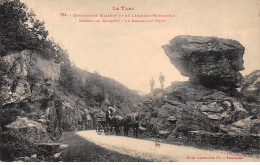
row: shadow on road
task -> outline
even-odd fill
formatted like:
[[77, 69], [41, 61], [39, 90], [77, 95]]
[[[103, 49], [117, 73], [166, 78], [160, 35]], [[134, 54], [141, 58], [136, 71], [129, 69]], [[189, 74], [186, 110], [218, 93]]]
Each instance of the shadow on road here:
[[133, 157], [126, 155], [113, 151], [108, 150], [88, 141], [85, 139], [75, 134], [75, 132], [66, 132], [62, 135], [64, 140], [60, 143], [70, 145], [66, 148], [61, 149], [61, 153], [60, 158], [56, 161], [75, 162], [146, 162], [147, 160], [140, 158]]

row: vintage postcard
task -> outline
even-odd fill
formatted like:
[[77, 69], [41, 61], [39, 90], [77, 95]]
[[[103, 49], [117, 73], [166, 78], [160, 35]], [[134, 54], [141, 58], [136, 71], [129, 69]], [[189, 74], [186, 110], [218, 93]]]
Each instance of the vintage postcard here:
[[0, 0], [0, 87], [1, 141], [0, 162], [7, 162], [260, 162], [260, 156], [260, 0], [254, 0], [53, 0]]

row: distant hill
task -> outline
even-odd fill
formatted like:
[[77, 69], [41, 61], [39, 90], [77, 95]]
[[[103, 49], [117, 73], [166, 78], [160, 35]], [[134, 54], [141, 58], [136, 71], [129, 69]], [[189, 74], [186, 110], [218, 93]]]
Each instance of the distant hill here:
[[60, 79], [59, 84], [64, 87], [64, 91], [65, 90], [76, 95], [81, 98], [83, 98], [88, 106], [97, 107], [113, 106], [118, 109], [122, 112], [129, 113], [134, 109], [134, 105], [136, 105], [141, 98], [141, 96], [137, 94], [137, 92], [130, 90], [124, 85], [110, 78], [102, 76], [97, 73], [92, 73], [85, 70], [80, 69], [74, 66], [69, 67], [65, 65], [61, 65], [61, 75]]

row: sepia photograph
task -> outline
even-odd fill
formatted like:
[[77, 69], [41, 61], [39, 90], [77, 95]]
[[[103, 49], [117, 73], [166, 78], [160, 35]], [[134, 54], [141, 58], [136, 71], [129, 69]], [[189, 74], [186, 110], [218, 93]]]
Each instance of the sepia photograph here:
[[0, 163], [11, 162], [154, 162], [260, 162], [260, 0], [40, 0], [0, 0], [0, 134]]

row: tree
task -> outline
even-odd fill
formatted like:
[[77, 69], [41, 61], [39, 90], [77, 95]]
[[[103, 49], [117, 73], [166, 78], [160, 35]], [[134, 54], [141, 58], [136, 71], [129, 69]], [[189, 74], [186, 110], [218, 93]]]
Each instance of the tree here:
[[4, 5], [0, 5], [0, 30], [1, 44], [0, 51], [3, 56], [5, 52], [10, 51], [27, 49], [31, 49], [44, 50], [45, 47], [48, 46], [47, 40], [48, 32], [44, 27], [45, 22], [42, 22], [36, 19], [34, 11], [29, 11], [25, 4], [18, 1], [13, 1], [5, 0], [3, 4]]

